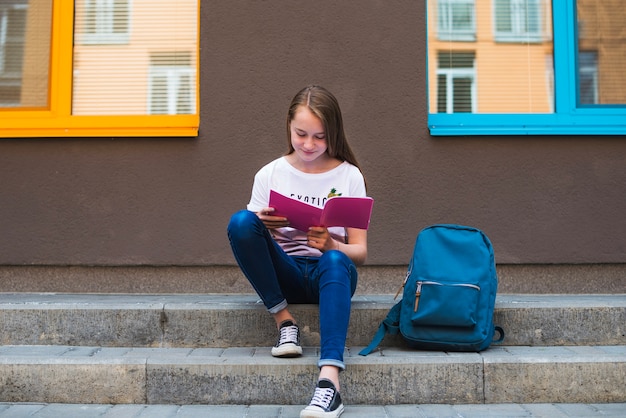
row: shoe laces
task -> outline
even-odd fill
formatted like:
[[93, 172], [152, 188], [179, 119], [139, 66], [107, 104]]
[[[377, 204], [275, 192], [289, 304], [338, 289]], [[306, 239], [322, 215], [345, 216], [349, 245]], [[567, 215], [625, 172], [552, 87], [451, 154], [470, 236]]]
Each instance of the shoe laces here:
[[290, 326], [284, 326], [280, 328], [280, 332], [279, 343], [280, 344], [288, 342], [298, 342], [298, 332], [299, 330], [297, 325], [292, 325]]
[[328, 409], [332, 401], [335, 391], [333, 388], [324, 388], [316, 387], [314, 394], [310, 403], [312, 405], [316, 405], [321, 407], [326, 410]]

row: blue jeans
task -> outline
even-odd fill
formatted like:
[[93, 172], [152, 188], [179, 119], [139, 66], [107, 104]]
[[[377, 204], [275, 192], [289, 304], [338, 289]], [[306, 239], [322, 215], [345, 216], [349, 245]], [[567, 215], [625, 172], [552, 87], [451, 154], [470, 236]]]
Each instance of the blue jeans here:
[[345, 369], [343, 358], [351, 308], [351, 298], [356, 289], [357, 279], [356, 265], [343, 253], [335, 250], [328, 251], [320, 257], [300, 257], [287, 255], [271, 236], [268, 230], [255, 213], [243, 209], [232, 216], [228, 226], [228, 235], [234, 255], [241, 269], [260, 297], [269, 312], [274, 313], [286, 308], [288, 303], [298, 304], [300, 303], [319, 304], [320, 339], [321, 353], [318, 366], [330, 365]]

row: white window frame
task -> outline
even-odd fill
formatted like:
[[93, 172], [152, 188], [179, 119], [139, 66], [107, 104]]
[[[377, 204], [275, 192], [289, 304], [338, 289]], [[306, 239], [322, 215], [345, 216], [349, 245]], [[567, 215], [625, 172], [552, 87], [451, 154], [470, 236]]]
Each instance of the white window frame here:
[[476, 95], [477, 91], [476, 86], [476, 73], [474, 68], [442, 68], [437, 70], [437, 77], [444, 75], [446, 78], [446, 114], [453, 114], [454, 100], [454, 80], [458, 78], [467, 79], [471, 80], [470, 96], [472, 113], [477, 112], [477, 108]]
[[[190, 108], [190, 114], [194, 114], [196, 101], [195, 94], [195, 72], [193, 68], [185, 66], [175, 65], [151, 65], [149, 74], [148, 109], [148, 114], [164, 114], [173, 115], [177, 114], [179, 97], [183, 77], [188, 77], [189, 81], [188, 85], [190, 89], [189, 94], [189, 103], [185, 104]], [[153, 87], [156, 79], [161, 77], [165, 78], [167, 87], [165, 107], [168, 109], [166, 113], [157, 113], [154, 104], [153, 99], [158, 96]]]
[[[95, 21], [93, 32], [88, 32], [88, 27], [83, 28], [83, 30], [76, 34], [78, 42], [84, 44], [125, 44], [129, 42], [130, 33], [129, 32], [131, 26], [130, 22], [131, 16], [131, 0], [82, 0], [84, 3], [84, 13], [88, 15], [93, 12]], [[118, 15], [123, 12], [126, 16], [126, 31], [121, 33], [115, 33], [114, 28], [115, 22], [121, 18]], [[116, 8], [117, 2], [123, 2], [123, 10]], [[86, 17], [85, 22], [90, 21]]]
[[[437, 20], [438, 38], [443, 40], [472, 41], [476, 39], [475, 6], [475, 0], [438, 0], [438, 16]], [[471, 7], [471, 19], [470, 28], [454, 28], [454, 17], [455, 5], [466, 5]]]
[[[493, 5], [493, 25], [496, 42], [539, 42], [543, 39], [541, 0], [494, 0]], [[510, 15], [511, 31], [506, 31], [499, 30], [497, 22], [498, 16], [498, 8], [499, 2], [508, 2], [511, 13]], [[530, 9], [534, 9], [534, 13], [536, 17], [536, 22], [534, 22], [537, 30], [531, 31], [528, 30], [531, 23], [526, 24], [529, 17], [533, 15], [533, 10]]]

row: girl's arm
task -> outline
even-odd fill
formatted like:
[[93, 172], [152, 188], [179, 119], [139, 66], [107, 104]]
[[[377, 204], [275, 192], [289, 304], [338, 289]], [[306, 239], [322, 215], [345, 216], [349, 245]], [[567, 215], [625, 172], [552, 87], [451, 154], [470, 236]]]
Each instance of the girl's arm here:
[[323, 227], [311, 227], [307, 234], [308, 240], [307, 244], [311, 247], [316, 248], [323, 252], [335, 249], [345, 253], [357, 266], [364, 264], [367, 257], [367, 231], [354, 228], [347, 228], [348, 243], [339, 242], [332, 238], [327, 229]]

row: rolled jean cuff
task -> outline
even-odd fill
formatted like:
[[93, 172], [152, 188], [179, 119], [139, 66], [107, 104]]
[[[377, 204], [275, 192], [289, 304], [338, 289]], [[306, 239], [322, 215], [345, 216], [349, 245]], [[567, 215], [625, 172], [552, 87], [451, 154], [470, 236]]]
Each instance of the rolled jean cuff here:
[[318, 367], [320, 368], [323, 366], [332, 366], [337, 367], [341, 370], [339, 371], [344, 371], [346, 367], [344, 362], [342, 361], [330, 359], [320, 359], [318, 362]]
[[276, 305], [269, 309], [268, 310], [269, 313], [274, 314], [275, 314], [284, 309], [287, 308], [288, 304], [286, 300], [284, 298], [280, 303]]

